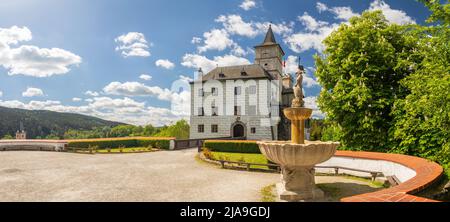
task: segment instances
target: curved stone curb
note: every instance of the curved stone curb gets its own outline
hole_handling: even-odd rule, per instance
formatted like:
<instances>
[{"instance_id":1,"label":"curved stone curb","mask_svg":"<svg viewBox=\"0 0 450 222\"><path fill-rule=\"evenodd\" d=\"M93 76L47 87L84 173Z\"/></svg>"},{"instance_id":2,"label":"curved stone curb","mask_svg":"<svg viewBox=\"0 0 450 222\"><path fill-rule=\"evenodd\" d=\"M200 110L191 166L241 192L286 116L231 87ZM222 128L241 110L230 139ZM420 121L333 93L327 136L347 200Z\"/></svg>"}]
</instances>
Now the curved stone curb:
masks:
<instances>
[{"instance_id":1,"label":"curved stone curb","mask_svg":"<svg viewBox=\"0 0 450 222\"><path fill-rule=\"evenodd\" d=\"M443 169L439 164L422 158L406 155L370 152L338 151L334 156L342 157L346 157L364 159L389 161L400 164L415 171L416 175L412 178L394 187L374 192L348 197L341 199L342 202L438 202L438 201L421 197L415 196L413 194L417 193L432 185L434 183L439 180L443 173Z\"/></svg>"}]
</instances>

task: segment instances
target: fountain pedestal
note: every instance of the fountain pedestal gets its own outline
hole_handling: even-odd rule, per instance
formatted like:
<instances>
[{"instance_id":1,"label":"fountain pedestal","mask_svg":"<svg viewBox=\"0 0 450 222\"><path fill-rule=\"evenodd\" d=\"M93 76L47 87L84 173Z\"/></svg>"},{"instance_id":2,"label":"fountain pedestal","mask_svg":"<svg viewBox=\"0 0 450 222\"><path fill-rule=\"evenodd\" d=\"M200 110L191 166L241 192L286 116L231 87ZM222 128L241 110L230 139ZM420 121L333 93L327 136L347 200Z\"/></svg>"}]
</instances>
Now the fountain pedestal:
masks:
<instances>
[{"instance_id":1,"label":"fountain pedestal","mask_svg":"<svg viewBox=\"0 0 450 222\"><path fill-rule=\"evenodd\" d=\"M303 144L295 144L289 141L260 141L258 143L261 153L271 161L280 165L282 172L281 183L277 184L277 190L280 199L286 201L304 201L322 199L324 196L323 191L316 187L315 180L315 172L314 167L315 165L326 161L334 155L339 144L334 142L318 142L307 141Z\"/></svg>"},{"instance_id":2,"label":"fountain pedestal","mask_svg":"<svg viewBox=\"0 0 450 222\"><path fill-rule=\"evenodd\" d=\"M296 201L315 200L323 198L324 194L321 190L316 187L315 182L315 174L314 167L315 165L326 161L334 155L339 144L334 142L305 142L304 135L304 126L305 120L310 118L312 114L312 109L304 108L302 84L304 71L303 66L299 65L299 69L297 73L296 84L293 90L295 98L292 101L292 107L283 110L284 114L291 122L291 137L292 141L264 141L258 142L261 153L269 160L280 165L282 170L282 181L277 187L279 198L286 201Z\"/></svg>"},{"instance_id":3,"label":"fountain pedestal","mask_svg":"<svg viewBox=\"0 0 450 222\"><path fill-rule=\"evenodd\" d=\"M279 195L281 200L290 201L297 201L315 199L320 199L324 198L324 192L315 186L315 172L314 167L284 167L282 171L282 182L277 184L277 191Z\"/></svg>"}]
</instances>

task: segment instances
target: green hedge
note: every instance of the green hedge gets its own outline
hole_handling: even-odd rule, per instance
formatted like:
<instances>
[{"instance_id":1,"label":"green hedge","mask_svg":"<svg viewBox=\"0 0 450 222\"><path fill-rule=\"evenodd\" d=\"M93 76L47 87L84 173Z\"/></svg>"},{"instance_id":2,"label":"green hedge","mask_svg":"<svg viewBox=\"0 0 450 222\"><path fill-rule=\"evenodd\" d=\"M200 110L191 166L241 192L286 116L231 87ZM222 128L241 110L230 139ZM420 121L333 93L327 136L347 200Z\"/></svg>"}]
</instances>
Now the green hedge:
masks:
<instances>
[{"instance_id":1,"label":"green hedge","mask_svg":"<svg viewBox=\"0 0 450 222\"><path fill-rule=\"evenodd\" d=\"M98 149L117 148L122 147L126 148L135 147L147 147L151 145L153 147L163 149L169 149L170 145L170 138L165 139L163 138L159 138L155 139L151 138L126 138L120 139L115 138L111 139L107 139L79 140L68 141L68 147L73 148L82 148L87 149L87 148L96 146Z\"/></svg>"},{"instance_id":2,"label":"green hedge","mask_svg":"<svg viewBox=\"0 0 450 222\"><path fill-rule=\"evenodd\" d=\"M211 151L220 152L241 153L256 153L260 154L261 153L259 148L255 141L247 141L229 140L231 141L223 140L208 140L204 142L204 147Z\"/></svg>"}]
</instances>

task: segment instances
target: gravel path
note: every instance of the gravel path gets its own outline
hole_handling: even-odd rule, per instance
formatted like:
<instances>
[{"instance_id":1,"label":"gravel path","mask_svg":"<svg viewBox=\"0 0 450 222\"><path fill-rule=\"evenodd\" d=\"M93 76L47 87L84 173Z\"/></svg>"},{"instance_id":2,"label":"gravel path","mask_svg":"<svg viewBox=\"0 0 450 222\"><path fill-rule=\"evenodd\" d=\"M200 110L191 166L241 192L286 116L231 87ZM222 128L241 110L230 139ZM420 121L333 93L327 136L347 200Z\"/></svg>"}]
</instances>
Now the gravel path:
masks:
<instances>
[{"instance_id":1,"label":"gravel path","mask_svg":"<svg viewBox=\"0 0 450 222\"><path fill-rule=\"evenodd\" d=\"M280 175L276 174L228 170L223 170L215 166L203 163L195 159L196 149L180 151L165 151L137 154L108 154L88 155L67 153L45 152L0 152L0 201L142 201L180 201L184 202L211 201L239 202L244 201L260 201L260 192L261 188L279 181ZM317 182L329 182L329 178L317 177Z\"/></svg>"}]
</instances>

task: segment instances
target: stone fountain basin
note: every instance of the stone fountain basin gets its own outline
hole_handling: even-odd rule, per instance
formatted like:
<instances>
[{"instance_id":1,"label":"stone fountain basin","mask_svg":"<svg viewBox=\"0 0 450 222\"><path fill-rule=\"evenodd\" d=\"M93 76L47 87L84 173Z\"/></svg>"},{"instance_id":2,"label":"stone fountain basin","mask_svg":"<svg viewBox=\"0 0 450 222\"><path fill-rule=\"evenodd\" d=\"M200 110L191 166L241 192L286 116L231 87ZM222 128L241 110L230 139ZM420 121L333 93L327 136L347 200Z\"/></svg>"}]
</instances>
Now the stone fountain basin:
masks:
<instances>
[{"instance_id":1,"label":"stone fountain basin","mask_svg":"<svg viewBox=\"0 0 450 222\"><path fill-rule=\"evenodd\" d=\"M287 108L283 110L285 116L290 120L305 120L309 118L312 114L312 109L301 107L290 107L292 108Z\"/></svg>"},{"instance_id":2,"label":"stone fountain basin","mask_svg":"<svg viewBox=\"0 0 450 222\"><path fill-rule=\"evenodd\" d=\"M339 144L338 142L305 141L305 144L294 144L289 141L259 141L258 144L261 152L265 156L271 161L285 167L306 167L313 166L320 163L324 162L330 159L335 153Z\"/></svg>"}]
</instances>

